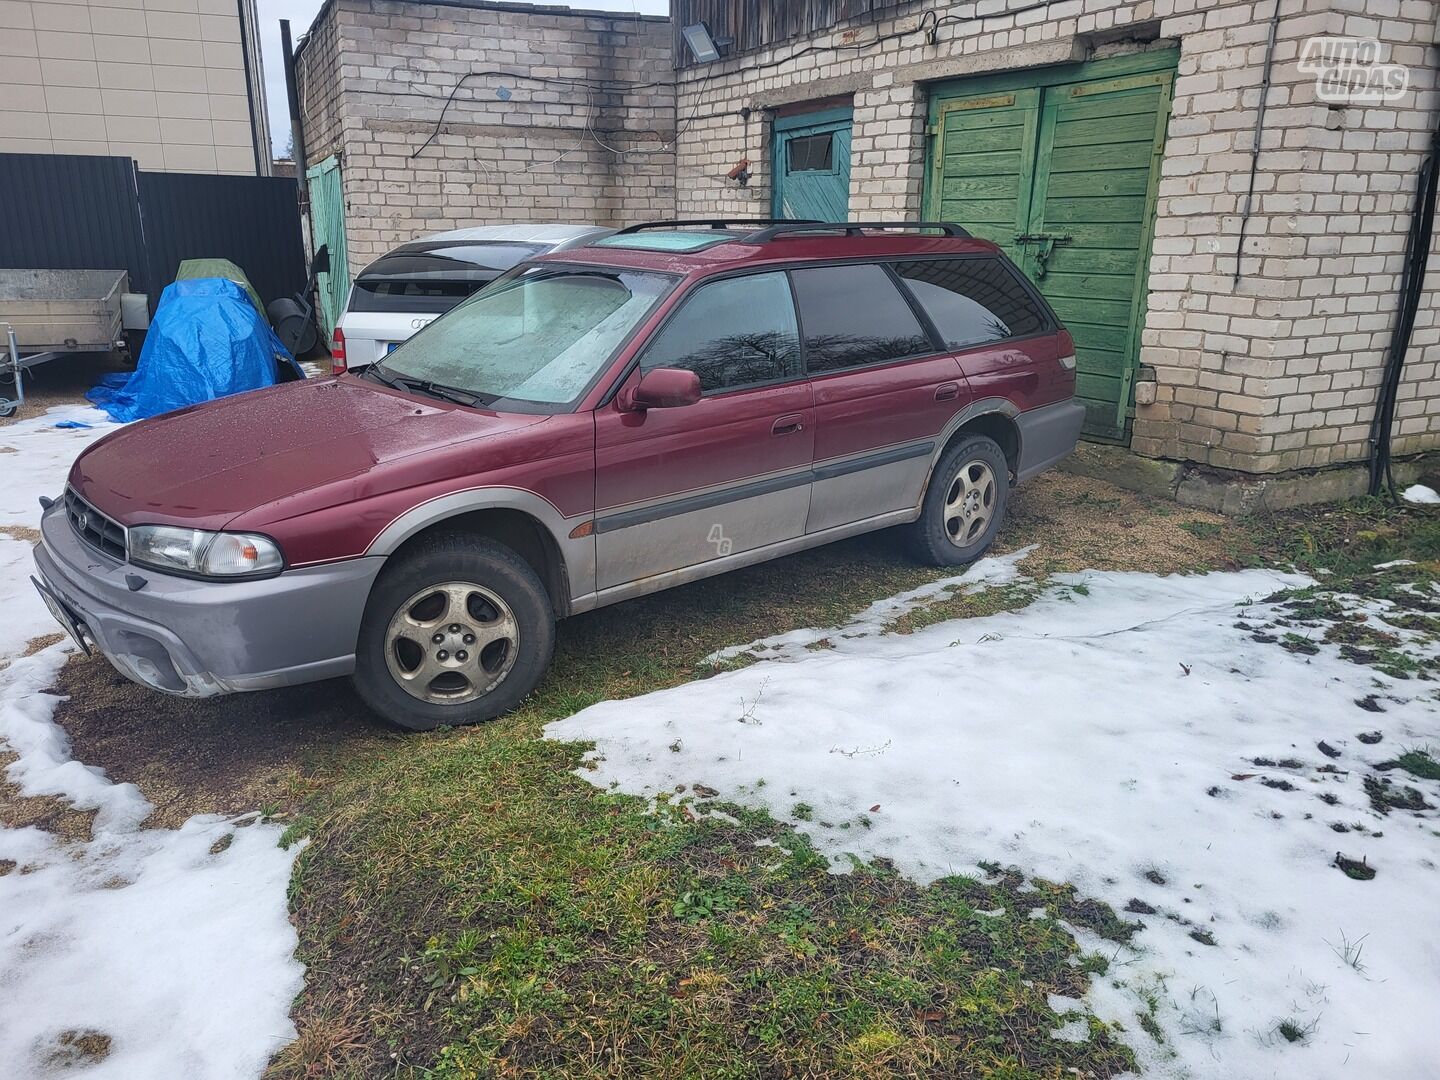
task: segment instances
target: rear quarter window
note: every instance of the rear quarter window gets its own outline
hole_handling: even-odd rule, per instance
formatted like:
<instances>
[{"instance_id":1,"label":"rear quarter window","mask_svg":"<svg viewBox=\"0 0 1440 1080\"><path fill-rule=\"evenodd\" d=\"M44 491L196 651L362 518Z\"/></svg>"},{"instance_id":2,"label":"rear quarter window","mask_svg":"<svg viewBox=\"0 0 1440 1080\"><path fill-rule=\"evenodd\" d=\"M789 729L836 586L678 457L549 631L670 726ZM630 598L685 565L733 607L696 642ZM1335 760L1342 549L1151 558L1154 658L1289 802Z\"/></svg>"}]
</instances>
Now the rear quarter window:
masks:
<instances>
[{"instance_id":1,"label":"rear quarter window","mask_svg":"<svg viewBox=\"0 0 1440 1080\"><path fill-rule=\"evenodd\" d=\"M1044 332L1050 328L1050 320L1015 273L1000 259L971 257L898 263L893 266L938 330L948 349L960 349Z\"/></svg>"},{"instance_id":2,"label":"rear quarter window","mask_svg":"<svg viewBox=\"0 0 1440 1080\"><path fill-rule=\"evenodd\" d=\"M934 352L934 347L906 299L901 294L882 265L868 263L798 269L791 272L804 332L806 366L812 375L894 360Z\"/></svg>"}]
</instances>

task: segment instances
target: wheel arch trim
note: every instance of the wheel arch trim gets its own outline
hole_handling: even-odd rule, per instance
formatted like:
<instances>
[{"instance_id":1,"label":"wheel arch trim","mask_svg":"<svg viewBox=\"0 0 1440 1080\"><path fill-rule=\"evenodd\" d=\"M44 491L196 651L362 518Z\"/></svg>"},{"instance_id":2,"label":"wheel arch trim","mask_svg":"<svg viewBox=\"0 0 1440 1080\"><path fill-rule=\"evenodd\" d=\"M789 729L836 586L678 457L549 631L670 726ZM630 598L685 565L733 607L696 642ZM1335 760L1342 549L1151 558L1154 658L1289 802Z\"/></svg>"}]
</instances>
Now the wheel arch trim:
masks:
<instances>
[{"instance_id":1,"label":"wheel arch trim","mask_svg":"<svg viewBox=\"0 0 1440 1080\"><path fill-rule=\"evenodd\" d=\"M591 520L590 513L567 519L547 498L526 489L506 487L481 487L447 493L418 504L392 520L372 541L364 554L388 557L415 536L447 521L480 511L491 510L517 511L534 520L552 542L560 557L569 596L561 597L567 609L573 609L574 599L594 592L596 571L594 540L592 534L574 538L570 534L575 525Z\"/></svg>"},{"instance_id":2,"label":"wheel arch trim","mask_svg":"<svg viewBox=\"0 0 1440 1080\"><path fill-rule=\"evenodd\" d=\"M929 471L917 505L922 506L931 481L942 457L948 449L955 435L966 425L985 416L998 415L1009 421L1016 428L1017 458L1022 451L1020 426L1016 421L1022 411L1012 400L1002 397L990 397L973 401L953 416L942 431L936 436L929 466Z\"/></svg>"}]
</instances>

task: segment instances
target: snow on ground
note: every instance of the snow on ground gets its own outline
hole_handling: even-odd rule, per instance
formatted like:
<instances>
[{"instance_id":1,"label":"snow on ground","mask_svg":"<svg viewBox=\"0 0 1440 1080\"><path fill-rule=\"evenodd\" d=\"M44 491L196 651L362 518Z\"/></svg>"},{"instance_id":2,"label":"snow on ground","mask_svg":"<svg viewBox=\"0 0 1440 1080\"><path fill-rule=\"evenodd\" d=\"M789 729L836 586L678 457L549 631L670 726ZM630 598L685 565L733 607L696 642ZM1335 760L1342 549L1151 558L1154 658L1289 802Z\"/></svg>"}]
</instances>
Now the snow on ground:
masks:
<instances>
[{"instance_id":1,"label":"snow on ground","mask_svg":"<svg viewBox=\"0 0 1440 1080\"><path fill-rule=\"evenodd\" d=\"M246 818L195 817L176 830L142 828L151 808L134 784L112 782L98 769L73 760L65 732L52 721L58 698L45 693L74 648L66 641L24 657L27 642L58 630L28 581L33 569L29 543L0 536L0 746L19 756L6 768L6 778L26 796L51 795L95 814L90 841L72 843L33 827L0 829L0 1076L14 1080L62 1075L90 1080L154 1080L161 1077L213 1080L259 1077L272 1053L295 1036L288 1009L302 985L303 969L293 958L297 938L287 916L286 889L297 848L278 848L279 827ZM38 495L58 495L72 459L88 443L113 428L97 410L67 407L0 429L0 462L0 526L38 526ZM57 429L54 424L69 418L96 425L88 429Z\"/></svg>"},{"instance_id":2,"label":"snow on ground","mask_svg":"<svg viewBox=\"0 0 1440 1080\"><path fill-rule=\"evenodd\" d=\"M1440 826L1435 812L1376 814L1361 786L1368 766L1440 739L1434 683L1388 678L1318 642L1314 655L1287 651L1275 636L1254 633L1284 611L1262 598L1307 580L1277 572L1249 571L1173 577L1094 572L1055 579L1036 602L1017 612L938 624L910 635L885 634L875 608L847 627L781 636L748 649L764 659L747 667L634 699L601 703L546 728L552 738L594 741L592 782L650 797L698 783L792 821L844 870L848 856L885 857L922 884L952 873L984 876L979 861L999 862L1052 881L1068 881L1121 912L1134 899L1153 909L1128 949L1079 932L1080 944L1112 958L1108 974L1096 977L1087 1004L1104 1018L1121 1022L1148 1075L1205 1077L1434 1078L1440 1057L1440 941L1435 932ZM1014 559L981 561L959 585L1011 579ZM1372 881L1354 880L1333 864L1338 850L1378 871ZM1136 1024L1150 1001L1166 1041L1159 1047ZM1394 774L1424 791L1430 804L1440 803L1440 785ZM1356 700L1374 694L1383 712L1361 711ZM1079 1029L1056 1022L1061 1039ZM1355 736L1380 731L1375 746Z\"/></svg>"},{"instance_id":3,"label":"snow on ground","mask_svg":"<svg viewBox=\"0 0 1440 1080\"><path fill-rule=\"evenodd\" d=\"M89 406L68 405L49 409L45 414L0 428L0 525L38 527L40 513L39 496L55 497L60 493L71 463L86 446L116 427L103 411ZM54 426L63 422L85 424L90 426L64 429Z\"/></svg>"},{"instance_id":4,"label":"snow on ground","mask_svg":"<svg viewBox=\"0 0 1440 1080\"><path fill-rule=\"evenodd\" d=\"M1416 484L1402 491L1402 499L1413 504L1440 504L1440 495L1434 489L1422 484Z\"/></svg>"}]
</instances>

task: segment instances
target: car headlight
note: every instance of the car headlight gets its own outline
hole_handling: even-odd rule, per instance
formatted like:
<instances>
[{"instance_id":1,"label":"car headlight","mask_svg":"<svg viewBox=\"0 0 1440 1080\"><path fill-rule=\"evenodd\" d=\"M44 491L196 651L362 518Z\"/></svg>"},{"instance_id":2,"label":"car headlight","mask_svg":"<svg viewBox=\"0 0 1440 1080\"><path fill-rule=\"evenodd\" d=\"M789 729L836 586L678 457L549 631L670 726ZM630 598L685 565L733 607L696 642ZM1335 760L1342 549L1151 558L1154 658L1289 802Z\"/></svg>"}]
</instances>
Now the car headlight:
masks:
<instances>
[{"instance_id":1,"label":"car headlight","mask_svg":"<svg viewBox=\"0 0 1440 1080\"><path fill-rule=\"evenodd\" d=\"M128 553L130 561L168 571L211 577L245 577L277 572L284 567L283 556L274 542L263 536L240 533L214 532L167 526L138 526L128 529Z\"/></svg>"}]
</instances>

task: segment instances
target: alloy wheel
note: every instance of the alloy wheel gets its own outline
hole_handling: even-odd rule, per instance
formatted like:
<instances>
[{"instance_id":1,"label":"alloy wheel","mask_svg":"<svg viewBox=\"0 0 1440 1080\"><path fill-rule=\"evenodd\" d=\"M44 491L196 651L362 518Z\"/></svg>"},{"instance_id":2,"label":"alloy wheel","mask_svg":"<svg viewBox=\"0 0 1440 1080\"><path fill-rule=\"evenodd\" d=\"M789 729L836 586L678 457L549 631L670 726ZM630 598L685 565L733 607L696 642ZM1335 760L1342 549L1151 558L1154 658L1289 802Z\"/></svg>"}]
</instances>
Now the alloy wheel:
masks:
<instances>
[{"instance_id":1,"label":"alloy wheel","mask_svg":"<svg viewBox=\"0 0 1440 1080\"><path fill-rule=\"evenodd\" d=\"M507 676L515 664L520 644L519 624L511 608L495 592L471 582L448 582L421 589L400 606L388 624L385 641L386 663L393 678L410 695L431 704L458 704L475 700L494 690Z\"/></svg>"},{"instance_id":2,"label":"alloy wheel","mask_svg":"<svg viewBox=\"0 0 1440 1080\"><path fill-rule=\"evenodd\" d=\"M969 547L983 535L995 512L997 486L995 474L986 462L973 458L960 467L948 490L943 508L943 521L946 534L952 543L959 547Z\"/></svg>"}]
</instances>

